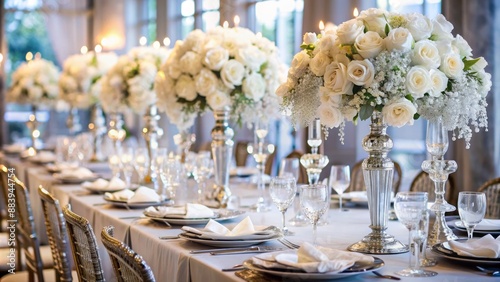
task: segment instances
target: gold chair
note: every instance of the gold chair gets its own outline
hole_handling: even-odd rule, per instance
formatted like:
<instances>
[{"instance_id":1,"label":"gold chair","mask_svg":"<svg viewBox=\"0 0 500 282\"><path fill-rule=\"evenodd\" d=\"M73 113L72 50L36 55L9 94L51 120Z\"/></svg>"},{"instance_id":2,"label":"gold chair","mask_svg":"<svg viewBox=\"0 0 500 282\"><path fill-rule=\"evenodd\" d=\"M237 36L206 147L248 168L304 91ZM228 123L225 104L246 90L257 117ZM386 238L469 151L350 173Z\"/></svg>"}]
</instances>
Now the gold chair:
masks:
<instances>
[{"instance_id":1,"label":"gold chair","mask_svg":"<svg viewBox=\"0 0 500 282\"><path fill-rule=\"evenodd\" d=\"M74 262L77 270L79 281L97 281L95 282L105 281L97 244L95 235L89 221L85 218L71 211L70 204L63 208L63 212L67 228L73 255Z\"/></svg>"},{"instance_id":2,"label":"gold chair","mask_svg":"<svg viewBox=\"0 0 500 282\"><path fill-rule=\"evenodd\" d=\"M307 184L308 182L308 178L306 169L300 164L300 159L303 155L304 153L298 150L294 150L285 157L286 158L297 158L299 161L299 174L298 178L297 183L302 184Z\"/></svg>"},{"instance_id":3,"label":"gold chair","mask_svg":"<svg viewBox=\"0 0 500 282\"><path fill-rule=\"evenodd\" d=\"M412 182L410 186L410 191L415 192L428 192L428 198L429 202L435 202L435 189L434 182L430 178L426 172L420 171L415 177ZM450 202L454 194L454 183L453 178L450 177L446 183L445 190L445 201Z\"/></svg>"},{"instance_id":4,"label":"gold chair","mask_svg":"<svg viewBox=\"0 0 500 282\"><path fill-rule=\"evenodd\" d=\"M76 271L72 271L70 248L67 235L66 222L64 217L58 200L45 189L41 186L39 186L38 193L41 199L42 207L45 219L45 223L49 244L52 251L52 255L54 262L54 266L56 278L57 281L72 281L77 279L78 275Z\"/></svg>"},{"instance_id":5,"label":"gold chair","mask_svg":"<svg viewBox=\"0 0 500 282\"><path fill-rule=\"evenodd\" d=\"M105 226L101 233L101 240L104 246L107 250L111 260L118 282L126 281L149 282L154 282L155 280L154 275L148 264L144 260L141 256L136 253L125 244L113 237L114 226Z\"/></svg>"},{"instance_id":6,"label":"gold chair","mask_svg":"<svg viewBox=\"0 0 500 282\"><path fill-rule=\"evenodd\" d=\"M487 204L487 208L485 218L500 219L500 177L493 179L486 182L478 189L479 192L483 192L486 194Z\"/></svg>"},{"instance_id":7,"label":"gold chair","mask_svg":"<svg viewBox=\"0 0 500 282\"><path fill-rule=\"evenodd\" d=\"M351 180L350 185L347 191L351 192L352 191L361 191L366 190L366 187L364 181L362 166L362 161L358 161L353 167L351 171ZM394 165L393 184L393 191L395 194L399 191L401 183L402 177L402 171L401 167L397 161L393 161Z\"/></svg>"}]
</instances>

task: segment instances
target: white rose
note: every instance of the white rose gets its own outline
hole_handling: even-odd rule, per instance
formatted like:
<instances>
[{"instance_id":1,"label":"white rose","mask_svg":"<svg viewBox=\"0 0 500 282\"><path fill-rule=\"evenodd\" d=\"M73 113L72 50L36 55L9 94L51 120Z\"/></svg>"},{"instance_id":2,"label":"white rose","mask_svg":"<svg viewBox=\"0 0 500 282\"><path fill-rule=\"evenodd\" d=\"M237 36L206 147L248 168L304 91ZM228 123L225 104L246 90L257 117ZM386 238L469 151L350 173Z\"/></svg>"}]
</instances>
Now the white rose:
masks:
<instances>
[{"instance_id":1,"label":"white rose","mask_svg":"<svg viewBox=\"0 0 500 282\"><path fill-rule=\"evenodd\" d=\"M426 67L429 69L438 68L440 64L441 57L437 48L433 42L429 40L423 40L416 43L413 50L411 55L412 63L416 65L421 65Z\"/></svg>"},{"instance_id":2,"label":"white rose","mask_svg":"<svg viewBox=\"0 0 500 282\"><path fill-rule=\"evenodd\" d=\"M35 100L41 99L42 95L43 95L43 91L41 87L35 86L31 86L31 87L27 89L29 98L31 100L37 101Z\"/></svg>"},{"instance_id":3,"label":"white rose","mask_svg":"<svg viewBox=\"0 0 500 282\"><path fill-rule=\"evenodd\" d=\"M243 65L239 62L233 59L231 59L225 64L221 70L221 78L225 86L231 89L234 89L236 85L237 86L241 85L243 77L244 77L245 73L245 69Z\"/></svg>"},{"instance_id":4,"label":"white rose","mask_svg":"<svg viewBox=\"0 0 500 282\"><path fill-rule=\"evenodd\" d=\"M388 35L384 40L387 50L392 51L392 50L409 51L411 48L413 43L413 39L412 35L409 30L405 28L400 27L391 30Z\"/></svg>"},{"instance_id":5,"label":"white rose","mask_svg":"<svg viewBox=\"0 0 500 282\"><path fill-rule=\"evenodd\" d=\"M207 103L212 110L218 110L222 109L226 106L229 106L231 102L230 97L225 93L221 91L214 91L207 96Z\"/></svg>"},{"instance_id":6,"label":"white rose","mask_svg":"<svg viewBox=\"0 0 500 282\"><path fill-rule=\"evenodd\" d=\"M350 20L345 22L339 25L337 29L337 35L339 40L341 44L354 44L355 40L359 35L363 34L364 28L363 22L358 20L359 19L352 19Z\"/></svg>"},{"instance_id":7,"label":"white rose","mask_svg":"<svg viewBox=\"0 0 500 282\"><path fill-rule=\"evenodd\" d=\"M313 44L317 41L317 37L316 33L312 32L308 32L304 34L303 39L303 43L306 44Z\"/></svg>"},{"instance_id":8,"label":"white rose","mask_svg":"<svg viewBox=\"0 0 500 282\"><path fill-rule=\"evenodd\" d=\"M460 55L455 53L446 53L442 58L442 60L441 65L439 69L443 72L450 78L455 79L459 77L463 74L464 64L460 57Z\"/></svg>"},{"instance_id":9,"label":"white rose","mask_svg":"<svg viewBox=\"0 0 500 282\"><path fill-rule=\"evenodd\" d=\"M362 57L366 59L368 58L372 58L378 55L384 48L384 41L379 34L373 31L368 31L368 32L357 37L355 41L354 45L358 52Z\"/></svg>"},{"instance_id":10,"label":"white rose","mask_svg":"<svg viewBox=\"0 0 500 282\"><path fill-rule=\"evenodd\" d=\"M452 41L447 39L443 39L443 40L432 41L435 45L439 52L439 54L445 54L450 52L454 52L459 53L459 50L456 48L452 46Z\"/></svg>"},{"instance_id":11,"label":"white rose","mask_svg":"<svg viewBox=\"0 0 500 282\"><path fill-rule=\"evenodd\" d=\"M471 66L471 69L476 72L484 70L485 68L488 64L484 57L479 57L477 62Z\"/></svg>"},{"instance_id":12,"label":"white rose","mask_svg":"<svg viewBox=\"0 0 500 282\"><path fill-rule=\"evenodd\" d=\"M302 76L308 67L309 66L310 58L306 51L303 50L295 55L291 63L291 65L289 71L289 75L296 79Z\"/></svg>"},{"instance_id":13,"label":"white rose","mask_svg":"<svg viewBox=\"0 0 500 282\"><path fill-rule=\"evenodd\" d=\"M343 114L346 120L349 121L353 121L355 116L358 114L358 110L357 112L356 108L350 107L344 107L343 110Z\"/></svg>"},{"instance_id":14,"label":"white rose","mask_svg":"<svg viewBox=\"0 0 500 282\"><path fill-rule=\"evenodd\" d=\"M202 70L196 75L194 79L196 91L202 96L206 96L211 92L215 90L216 90L219 80L215 74L213 72L206 68L202 68Z\"/></svg>"},{"instance_id":15,"label":"white rose","mask_svg":"<svg viewBox=\"0 0 500 282\"><path fill-rule=\"evenodd\" d=\"M167 70L166 72L171 78L175 79L179 78L179 77L181 74L182 73L179 67L179 61L175 61L173 62L167 66Z\"/></svg>"},{"instance_id":16,"label":"white rose","mask_svg":"<svg viewBox=\"0 0 500 282\"><path fill-rule=\"evenodd\" d=\"M471 57L472 55L472 49L468 43L462 36L458 35L452 40L452 45L459 50L459 53L461 57Z\"/></svg>"},{"instance_id":17,"label":"white rose","mask_svg":"<svg viewBox=\"0 0 500 282\"><path fill-rule=\"evenodd\" d=\"M175 90L178 96L185 99L189 101L192 101L197 97L197 93L195 88L195 84L191 77L187 75L181 75L177 80L175 84Z\"/></svg>"},{"instance_id":18,"label":"white rose","mask_svg":"<svg viewBox=\"0 0 500 282\"><path fill-rule=\"evenodd\" d=\"M406 86L409 93L416 98L420 98L431 89L432 85L432 81L428 70L421 66L413 66L407 74L406 81Z\"/></svg>"},{"instance_id":19,"label":"white rose","mask_svg":"<svg viewBox=\"0 0 500 282\"><path fill-rule=\"evenodd\" d=\"M384 10L375 8L370 8L370 9L362 11L359 17L364 23L365 26L368 31L372 31L377 33L381 36L385 36L385 28L387 24L386 15Z\"/></svg>"},{"instance_id":20,"label":"white rose","mask_svg":"<svg viewBox=\"0 0 500 282\"><path fill-rule=\"evenodd\" d=\"M212 70L219 71L229 59L229 52L225 49L220 46L207 50L203 63Z\"/></svg>"},{"instance_id":21,"label":"white rose","mask_svg":"<svg viewBox=\"0 0 500 282\"><path fill-rule=\"evenodd\" d=\"M277 88L275 92L277 96L281 97L285 97L288 96L290 90L294 88L295 85L292 79L288 78L285 83L283 83Z\"/></svg>"},{"instance_id":22,"label":"white rose","mask_svg":"<svg viewBox=\"0 0 500 282\"><path fill-rule=\"evenodd\" d=\"M389 126L401 127L407 124L412 125L414 121L413 118L417 111L415 105L408 100L404 98L400 98L400 99L392 103L385 105L382 110L382 114L385 121Z\"/></svg>"},{"instance_id":23,"label":"white rose","mask_svg":"<svg viewBox=\"0 0 500 282\"><path fill-rule=\"evenodd\" d=\"M407 23L406 27L410 32L415 41L419 41L424 39L428 39L431 35L432 29L432 24L431 20L427 17L419 13L411 13L407 15Z\"/></svg>"},{"instance_id":24,"label":"white rose","mask_svg":"<svg viewBox=\"0 0 500 282\"><path fill-rule=\"evenodd\" d=\"M250 47L240 49L236 52L236 56L235 59L251 70L255 71L259 71L261 67L266 61L266 54L254 46L248 46Z\"/></svg>"},{"instance_id":25,"label":"white rose","mask_svg":"<svg viewBox=\"0 0 500 282\"><path fill-rule=\"evenodd\" d=\"M480 83L480 86L478 90L478 92L481 96L482 97L486 97L488 93L491 89L492 85L491 76L491 74L487 73L483 70L481 70L477 72L478 81L479 79Z\"/></svg>"},{"instance_id":26,"label":"white rose","mask_svg":"<svg viewBox=\"0 0 500 282\"><path fill-rule=\"evenodd\" d=\"M256 73L252 73L243 80L242 86L242 90L246 97L255 100L253 101L257 101L261 100L265 93L266 87L266 83L262 76Z\"/></svg>"},{"instance_id":27,"label":"white rose","mask_svg":"<svg viewBox=\"0 0 500 282\"><path fill-rule=\"evenodd\" d=\"M454 27L453 26L442 14L438 14L432 22L433 24L432 34L435 38L439 40L444 39L451 39L454 37L451 33Z\"/></svg>"},{"instance_id":28,"label":"white rose","mask_svg":"<svg viewBox=\"0 0 500 282\"><path fill-rule=\"evenodd\" d=\"M186 37L182 46L183 50L192 50L198 53L201 53L206 36L204 32L198 29L196 29L189 33Z\"/></svg>"},{"instance_id":29,"label":"white rose","mask_svg":"<svg viewBox=\"0 0 500 282\"><path fill-rule=\"evenodd\" d=\"M442 93L447 87L448 81L448 77L442 72L436 69L431 69L430 72L430 77L432 82L432 86L429 92L428 92L430 96L435 97L439 97Z\"/></svg>"},{"instance_id":30,"label":"white rose","mask_svg":"<svg viewBox=\"0 0 500 282\"><path fill-rule=\"evenodd\" d=\"M200 55L194 52L190 51L188 51L180 58L179 63L181 71L188 73L194 76L195 75L200 71L202 67L202 63L201 61L202 59Z\"/></svg>"},{"instance_id":31,"label":"white rose","mask_svg":"<svg viewBox=\"0 0 500 282\"><path fill-rule=\"evenodd\" d=\"M329 103L325 103L320 105L317 111L319 119L320 119L321 123L327 127L331 128L340 126L340 125L344 119L344 118L340 110L336 107Z\"/></svg>"},{"instance_id":32,"label":"white rose","mask_svg":"<svg viewBox=\"0 0 500 282\"><path fill-rule=\"evenodd\" d=\"M333 92L338 95L343 94L352 94L353 87L353 83L348 80L347 67L343 64L334 62L327 66L324 77L324 86L328 88Z\"/></svg>"},{"instance_id":33,"label":"white rose","mask_svg":"<svg viewBox=\"0 0 500 282\"><path fill-rule=\"evenodd\" d=\"M355 85L368 87L372 84L374 77L375 69L372 63L367 59L360 61L355 60L350 62L347 68L347 76L348 80L355 84Z\"/></svg>"},{"instance_id":34,"label":"white rose","mask_svg":"<svg viewBox=\"0 0 500 282\"><path fill-rule=\"evenodd\" d=\"M336 41L337 37L336 38L335 34L325 34L320 40L318 43L318 47L322 53L329 54L332 49L335 48Z\"/></svg>"},{"instance_id":35,"label":"white rose","mask_svg":"<svg viewBox=\"0 0 500 282\"><path fill-rule=\"evenodd\" d=\"M324 53L320 52L320 53L313 57L310 61L309 66L312 72L317 76L323 76L325 72L326 67L331 63L331 58L330 60L329 56Z\"/></svg>"}]
</instances>

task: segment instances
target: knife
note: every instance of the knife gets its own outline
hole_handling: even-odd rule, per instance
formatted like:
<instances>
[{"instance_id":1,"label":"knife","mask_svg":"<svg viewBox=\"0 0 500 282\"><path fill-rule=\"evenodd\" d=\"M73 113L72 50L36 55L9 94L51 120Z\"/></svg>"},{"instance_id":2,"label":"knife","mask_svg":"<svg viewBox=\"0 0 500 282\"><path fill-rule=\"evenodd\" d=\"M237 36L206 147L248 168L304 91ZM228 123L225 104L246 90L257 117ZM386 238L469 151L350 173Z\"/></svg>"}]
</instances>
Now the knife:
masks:
<instances>
[{"instance_id":1,"label":"knife","mask_svg":"<svg viewBox=\"0 0 500 282\"><path fill-rule=\"evenodd\" d=\"M211 252L209 253L212 255L223 255L236 254L255 253L261 253L275 251L279 251L283 250L282 248L266 247L260 247L254 246L256 247L251 247L244 250L234 250L236 249L228 250L219 250Z\"/></svg>"},{"instance_id":2,"label":"knife","mask_svg":"<svg viewBox=\"0 0 500 282\"><path fill-rule=\"evenodd\" d=\"M222 248L214 249L200 250L190 251L191 254L209 253L213 252L224 251L232 251L230 250L237 251L242 251L258 248L256 247L241 247L239 248Z\"/></svg>"}]
</instances>

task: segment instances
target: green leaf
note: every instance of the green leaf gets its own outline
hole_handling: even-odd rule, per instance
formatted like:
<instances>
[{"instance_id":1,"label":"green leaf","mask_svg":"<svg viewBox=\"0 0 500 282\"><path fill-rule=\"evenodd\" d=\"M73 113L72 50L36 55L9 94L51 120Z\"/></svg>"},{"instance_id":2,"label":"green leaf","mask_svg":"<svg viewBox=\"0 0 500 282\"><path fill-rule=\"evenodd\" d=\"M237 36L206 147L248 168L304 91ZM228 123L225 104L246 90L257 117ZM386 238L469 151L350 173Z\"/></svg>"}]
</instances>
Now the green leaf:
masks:
<instances>
[{"instance_id":1,"label":"green leaf","mask_svg":"<svg viewBox=\"0 0 500 282\"><path fill-rule=\"evenodd\" d=\"M365 104L363 105L362 105L359 112L359 116L361 120L366 120L371 117L372 114L374 110L374 107L370 106L372 105Z\"/></svg>"},{"instance_id":2,"label":"green leaf","mask_svg":"<svg viewBox=\"0 0 500 282\"><path fill-rule=\"evenodd\" d=\"M415 113L413 117L414 120L417 120L420 116L420 114L416 113Z\"/></svg>"},{"instance_id":3,"label":"green leaf","mask_svg":"<svg viewBox=\"0 0 500 282\"><path fill-rule=\"evenodd\" d=\"M414 101L414 99L412 95L410 94L409 94L405 96L405 98L413 103Z\"/></svg>"},{"instance_id":4,"label":"green leaf","mask_svg":"<svg viewBox=\"0 0 500 282\"><path fill-rule=\"evenodd\" d=\"M464 69L465 71L470 70L472 66L480 60L480 58L479 58L468 60L464 58L463 61L464 65Z\"/></svg>"},{"instance_id":5,"label":"green leaf","mask_svg":"<svg viewBox=\"0 0 500 282\"><path fill-rule=\"evenodd\" d=\"M385 32L386 36L389 34L390 30L390 26L386 23L385 28Z\"/></svg>"},{"instance_id":6,"label":"green leaf","mask_svg":"<svg viewBox=\"0 0 500 282\"><path fill-rule=\"evenodd\" d=\"M363 86L354 85L353 88L353 93L357 93L363 89Z\"/></svg>"}]
</instances>

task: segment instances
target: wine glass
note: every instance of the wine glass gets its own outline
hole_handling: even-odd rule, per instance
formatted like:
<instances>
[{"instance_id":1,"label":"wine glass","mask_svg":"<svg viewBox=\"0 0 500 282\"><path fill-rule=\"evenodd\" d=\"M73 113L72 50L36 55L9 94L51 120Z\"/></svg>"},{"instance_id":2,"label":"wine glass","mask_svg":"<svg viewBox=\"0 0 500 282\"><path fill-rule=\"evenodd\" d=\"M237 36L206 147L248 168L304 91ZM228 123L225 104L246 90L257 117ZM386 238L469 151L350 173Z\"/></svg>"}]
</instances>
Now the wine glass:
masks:
<instances>
[{"instance_id":1,"label":"wine glass","mask_svg":"<svg viewBox=\"0 0 500 282\"><path fill-rule=\"evenodd\" d=\"M247 152L252 155L256 163L257 168L259 172L257 182L257 186L259 193L259 197L257 202L255 208L257 212L268 211L268 205L265 199L265 188L264 175L265 175L264 171L266 162L268 157L273 153L275 149L274 145L262 142L257 143L249 143L247 146Z\"/></svg>"},{"instance_id":2,"label":"wine glass","mask_svg":"<svg viewBox=\"0 0 500 282\"><path fill-rule=\"evenodd\" d=\"M466 227L468 235L468 239L471 239L473 236L473 232L476 225L481 222L485 215L486 207L486 195L482 192L459 192L458 203L458 208L460 217L463 224Z\"/></svg>"},{"instance_id":3,"label":"wine glass","mask_svg":"<svg viewBox=\"0 0 500 282\"><path fill-rule=\"evenodd\" d=\"M125 148L121 154L121 166L123 173L124 179L126 183L126 187L129 188L131 187L131 180L134 170L134 160L133 162L134 156L134 152L132 148Z\"/></svg>"},{"instance_id":4,"label":"wine glass","mask_svg":"<svg viewBox=\"0 0 500 282\"><path fill-rule=\"evenodd\" d=\"M289 176L294 177L297 181L299 177L300 169L300 163L298 158L283 158L281 162L278 176L282 177ZM298 189L295 196L296 200L293 203L295 216L288 222L293 226L303 226L308 224L308 222L300 208L300 204L299 197L300 193Z\"/></svg>"},{"instance_id":5,"label":"wine glass","mask_svg":"<svg viewBox=\"0 0 500 282\"><path fill-rule=\"evenodd\" d=\"M427 125L426 141L426 145L427 151L431 154L433 159L439 159L437 160L443 159L444 154L447 152L449 144L448 138L448 134L442 123L441 117L438 117L438 119L433 121L429 121Z\"/></svg>"},{"instance_id":6,"label":"wine glass","mask_svg":"<svg viewBox=\"0 0 500 282\"><path fill-rule=\"evenodd\" d=\"M197 183L198 189L198 203L202 203L204 199L207 194L206 187L206 182L211 176L213 172L213 161L211 157L210 152L200 153L197 156L194 167L192 173L194 178Z\"/></svg>"},{"instance_id":7,"label":"wine glass","mask_svg":"<svg viewBox=\"0 0 500 282\"><path fill-rule=\"evenodd\" d=\"M276 177L271 179L270 186L270 194L271 198L276 205L278 209L282 214L282 231L284 235L293 235L293 232L289 231L287 227L286 228L285 214L288 208L294 200L296 192L296 181L294 177Z\"/></svg>"},{"instance_id":8,"label":"wine glass","mask_svg":"<svg viewBox=\"0 0 500 282\"><path fill-rule=\"evenodd\" d=\"M437 275L436 272L421 269L420 260L420 252L427 237L428 229L428 221L427 204L428 196L427 192L400 192L396 194L395 205L395 210L399 220L409 231L409 244L411 246L411 254L408 268L402 270L396 273L404 277L428 277Z\"/></svg>"},{"instance_id":9,"label":"wine glass","mask_svg":"<svg viewBox=\"0 0 500 282\"><path fill-rule=\"evenodd\" d=\"M342 210L342 195L347 188L349 187L350 183L350 167L347 165L332 165L329 180L329 186L335 190L339 196L339 206L341 212Z\"/></svg>"},{"instance_id":10,"label":"wine glass","mask_svg":"<svg viewBox=\"0 0 500 282\"><path fill-rule=\"evenodd\" d=\"M149 170L149 166L150 166L148 150L145 148L138 148L135 150L134 159L134 165L138 174L139 180L139 184L144 183L145 178Z\"/></svg>"},{"instance_id":11,"label":"wine glass","mask_svg":"<svg viewBox=\"0 0 500 282\"><path fill-rule=\"evenodd\" d=\"M159 166L160 177L162 181L164 189L163 188L162 194L167 198L173 200L174 204L177 205L183 204L185 202L186 198L183 192L179 187L185 186L183 184L186 179L185 174L184 167L178 158L168 158L164 159L160 167Z\"/></svg>"},{"instance_id":12,"label":"wine glass","mask_svg":"<svg viewBox=\"0 0 500 282\"><path fill-rule=\"evenodd\" d=\"M300 185L300 200L301 208L304 212L306 216L310 221L313 225L313 244L318 245L316 244L317 240L317 223L321 216L327 211L329 204L329 193L327 185L321 184L310 184L306 185Z\"/></svg>"},{"instance_id":13,"label":"wine glass","mask_svg":"<svg viewBox=\"0 0 500 282\"><path fill-rule=\"evenodd\" d=\"M112 172L112 177L118 177L120 176L121 166L122 166L121 163L120 154L113 152L108 157L108 163L110 168Z\"/></svg>"}]
</instances>

